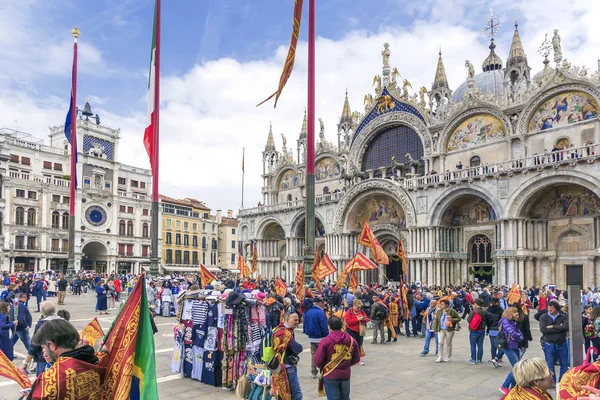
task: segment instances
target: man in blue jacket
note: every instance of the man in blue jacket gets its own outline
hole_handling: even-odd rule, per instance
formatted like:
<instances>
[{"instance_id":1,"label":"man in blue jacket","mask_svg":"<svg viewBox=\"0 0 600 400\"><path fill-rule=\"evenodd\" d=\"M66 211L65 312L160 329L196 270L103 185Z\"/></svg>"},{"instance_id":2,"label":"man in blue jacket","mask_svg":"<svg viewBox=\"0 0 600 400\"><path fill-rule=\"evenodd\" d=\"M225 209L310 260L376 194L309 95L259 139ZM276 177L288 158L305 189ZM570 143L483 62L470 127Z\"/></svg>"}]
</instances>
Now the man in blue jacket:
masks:
<instances>
[{"instance_id":1,"label":"man in blue jacket","mask_svg":"<svg viewBox=\"0 0 600 400\"><path fill-rule=\"evenodd\" d=\"M303 332L308 336L311 348L311 372L313 379L317 379L317 368L314 363L314 356L322 339L328 336L329 332L327 322L327 318L322 308L323 306L323 299L317 297L312 300L312 306L304 313ZM308 302L310 305L310 299L306 299Z\"/></svg>"},{"instance_id":2,"label":"man in blue jacket","mask_svg":"<svg viewBox=\"0 0 600 400\"><path fill-rule=\"evenodd\" d=\"M36 279L35 283L33 284L33 288L32 293L36 296L37 304L37 308L36 312L40 312L40 305L44 296L44 283L41 279L39 275Z\"/></svg>"},{"instance_id":3,"label":"man in blue jacket","mask_svg":"<svg viewBox=\"0 0 600 400\"><path fill-rule=\"evenodd\" d=\"M16 312L14 305L11 305L10 314L11 321L18 321L12 340L13 347L20 338L23 343L28 352L31 346L30 341L29 329L32 327L32 316L25 304L27 300L27 293L20 293L18 299L18 304Z\"/></svg>"}]
</instances>

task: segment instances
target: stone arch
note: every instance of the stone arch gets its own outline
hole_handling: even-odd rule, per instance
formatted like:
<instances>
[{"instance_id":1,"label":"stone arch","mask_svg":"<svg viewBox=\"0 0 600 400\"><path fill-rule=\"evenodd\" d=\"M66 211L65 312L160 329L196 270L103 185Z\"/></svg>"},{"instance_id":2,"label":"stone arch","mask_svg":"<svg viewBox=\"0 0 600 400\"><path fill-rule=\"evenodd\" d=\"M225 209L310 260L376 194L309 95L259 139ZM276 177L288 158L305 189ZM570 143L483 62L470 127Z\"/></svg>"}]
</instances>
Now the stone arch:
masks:
<instances>
[{"instance_id":1,"label":"stone arch","mask_svg":"<svg viewBox=\"0 0 600 400\"><path fill-rule=\"evenodd\" d=\"M408 195L397 183L384 179L369 179L351 187L342 198L337 207L334 215L333 226L335 232L341 232L346 231L346 222L349 213L356 205L360 201L370 195L377 194L389 196L399 203L404 215L406 226L414 226L416 223L416 212L413 203Z\"/></svg>"},{"instance_id":2,"label":"stone arch","mask_svg":"<svg viewBox=\"0 0 600 400\"><path fill-rule=\"evenodd\" d=\"M557 86L548 90L543 88L525 104L519 120L518 121L519 132L524 133L529 132L529 123L534 114L543 103L552 97L564 92L571 91L580 91L591 95L600 105L600 92L595 88L589 85L589 82L583 82L573 82ZM565 77L562 72L557 70L555 71L553 79L549 79L548 82L565 81Z\"/></svg>"},{"instance_id":3,"label":"stone arch","mask_svg":"<svg viewBox=\"0 0 600 400\"><path fill-rule=\"evenodd\" d=\"M248 225L244 224L242 225L241 225L239 229L240 233L239 238L242 242L247 242L245 241L249 240L249 233L250 231Z\"/></svg>"},{"instance_id":4,"label":"stone arch","mask_svg":"<svg viewBox=\"0 0 600 400\"><path fill-rule=\"evenodd\" d=\"M555 248L557 254L568 252L573 253L590 250L594 249L593 239L593 235L590 235L589 232L585 232L573 224L570 224L561 230L556 233L556 239L554 243ZM580 248L565 250L561 250L559 246L563 240L572 235L582 239L585 244L583 249L578 249Z\"/></svg>"},{"instance_id":5,"label":"stone arch","mask_svg":"<svg viewBox=\"0 0 600 400\"><path fill-rule=\"evenodd\" d=\"M424 154L424 158L430 157L432 150L431 136L428 128L424 122L416 116L410 113L398 111L384 113L380 116L373 119L364 126L352 144L350 152L350 159L360 171L362 168L362 162L364 154L372 140L380 133L387 128L393 127L399 125L404 125L414 130L419 137L423 145Z\"/></svg>"},{"instance_id":6,"label":"stone arch","mask_svg":"<svg viewBox=\"0 0 600 400\"><path fill-rule=\"evenodd\" d=\"M502 122L507 133L504 140L508 140L514 133L509 120L499 109L487 107L478 107L459 114L450 121L442 132L438 144L438 153L446 153L448 141L459 125L469 118L480 114L484 115L488 115L496 118ZM464 149L462 150L454 150L458 152L468 150ZM499 140L495 143L502 142L502 140Z\"/></svg>"},{"instance_id":7,"label":"stone arch","mask_svg":"<svg viewBox=\"0 0 600 400\"><path fill-rule=\"evenodd\" d=\"M109 250L105 243L95 240L91 240L86 243L82 248L82 254L88 259L95 260L99 258L106 258L109 254Z\"/></svg>"},{"instance_id":8,"label":"stone arch","mask_svg":"<svg viewBox=\"0 0 600 400\"><path fill-rule=\"evenodd\" d=\"M283 228L284 225L281 220L275 217L270 217L260 222L256 229L256 233L255 237L258 239L263 239L263 237L265 233L266 228L270 226L272 224L276 224L280 226L284 232L285 234L285 230Z\"/></svg>"},{"instance_id":9,"label":"stone arch","mask_svg":"<svg viewBox=\"0 0 600 400\"><path fill-rule=\"evenodd\" d=\"M553 185L578 185L588 189L600 198L600 180L592 176L576 171L563 170L559 174L541 177L537 176L533 176L521 185L508 200L506 204L506 218L516 218L521 215L525 206L530 198L536 195L540 190Z\"/></svg>"},{"instance_id":10,"label":"stone arch","mask_svg":"<svg viewBox=\"0 0 600 400\"><path fill-rule=\"evenodd\" d=\"M290 226L290 231L288 237L298 237L298 231L305 220L305 211L300 211L292 218L292 222ZM325 221L321 214L315 211L315 219L318 219L324 227L323 221Z\"/></svg>"},{"instance_id":11,"label":"stone arch","mask_svg":"<svg viewBox=\"0 0 600 400\"><path fill-rule=\"evenodd\" d=\"M443 225L442 220L447 209L457 200L461 197L469 195L476 196L486 201L492 208L495 214L497 220L504 216L504 211L500 203L496 197L486 190L480 187L474 188L471 187L458 190L454 188L448 190L438 197L436 201L432 206L433 212L429 215L428 226L438 226Z\"/></svg>"}]
</instances>

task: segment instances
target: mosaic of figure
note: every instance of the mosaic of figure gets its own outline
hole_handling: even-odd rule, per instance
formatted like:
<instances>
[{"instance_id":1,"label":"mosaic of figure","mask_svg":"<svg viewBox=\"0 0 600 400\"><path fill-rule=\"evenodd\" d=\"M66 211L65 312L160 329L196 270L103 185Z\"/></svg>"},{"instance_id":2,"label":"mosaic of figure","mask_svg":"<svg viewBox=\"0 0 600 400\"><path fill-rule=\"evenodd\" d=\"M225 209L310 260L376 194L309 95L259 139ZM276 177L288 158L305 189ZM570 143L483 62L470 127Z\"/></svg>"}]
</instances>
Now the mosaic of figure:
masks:
<instances>
[{"instance_id":1,"label":"mosaic of figure","mask_svg":"<svg viewBox=\"0 0 600 400\"><path fill-rule=\"evenodd\" d=\"M471 225L485 223L496 220L497 218L493 209L485 200L478 198L472 198L464 202L456 202L446 210L442 218L443 225L458 226Z\"/></svg>"},{"instance_id":2,"label":"mosaic of figure","mask_svg":"<svg viewBox=\"0 0 600 400\"><path fill-rule=\"evenodd\" d=\"M391 224L401 228L406 227L405 214L398 202L388 196L382 195L375 195L367 198L355 205L347 220L347 226L351 229L360 230L362 226L363 221L367 221L369 225L373 226L383 224Z\"/></svg>"},{"instance_id":3,"label":"mosaic of figure","mask_svg":"<svg viewBox=\"0 0 600 400\"><path fill-rule=\"evenodd\" d=\"M315 169L315 177L316 181L319 181L327 179L336 177L340 175L341 170L340 166L338 162L331 158L326 158L317 162Z\"/></svg>"},{"instance_id":4,"label":"mosaic of figure","mask_svg":"<svg viewBox=\"0 0 600 400\"><path fill-rule=\"evenodd\" d=\"M283 229L279 224L273 223L266 228L263 235L264 239L271 240L280 240L285 238L285 235Z\"/></svg>"},{"instance_id":5,"label":"mosaic of figure","mask_svg":"<svg viewBox=\"0 0 600 400\"><path fill-rule=\"evenodd\" d=\"M460 124L449 137L447 147L447 151L452 151L461 150L480 145L489 142L497 141L503 139L506 135L506 130L504 124L497 118L493 116L484 114L478 114L467 119Z\"/></svg>"},{"instance_id":6,"label":"mosaic of figure","mask_svg":"<svg viewBox=\"0 0 600 400\"><path fill-rule=\"evenodd\" d=\"M541 201L534 201L530 206L531 210L529 214L534 218L555 218L577 216L596 214L600 213L600 198L588 189L577 186L562 186L564 187L553 188L548 192L540 196Z\"/></svg>"},{"instance_id":7,"label":"mosaic of figure","mask_svg":"<svg viewBox=\"0 0 600 400\"><path fill-rule=\"evenodd\" d=\"M281 177L279 185L279 189L288 189L299 185L299 177L297 172L293 170L289 170L284 173L285 174Z\"/></svg>"},{"instance_id":8,"label":"mosaic of figure","mask_svg":"<svg viewBox=\"0 0 600 400\"><path fill-rule=\"evenodd\" d=\"M538 108L529 122L529 131L535 131L548 129L563 126L581 121L592 119L598 116L598 103L592 96L583 92L571 91L559 94L547 100L542 104Z\"/></svg>"}]
</instances>

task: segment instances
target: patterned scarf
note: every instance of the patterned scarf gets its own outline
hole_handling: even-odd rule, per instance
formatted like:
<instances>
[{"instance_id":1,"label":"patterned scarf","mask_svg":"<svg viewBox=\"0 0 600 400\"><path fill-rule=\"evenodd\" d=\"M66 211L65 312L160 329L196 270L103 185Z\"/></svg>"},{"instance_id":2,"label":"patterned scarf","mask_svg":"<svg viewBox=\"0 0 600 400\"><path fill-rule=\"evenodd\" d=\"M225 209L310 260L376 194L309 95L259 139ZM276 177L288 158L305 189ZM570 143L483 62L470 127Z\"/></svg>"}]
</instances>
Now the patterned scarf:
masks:
<instances>
[{"instance_id":1,"label":"patterned scarf","mask_svg":"<svg viewBox=\"0 0 600 400\"><path fill-rule=\"evenodd\" d=\"M517 385L512 388L510 392L501 399L504 400L552 400L552 398L547 392L543 391L536 387L522 387Z\"/></svg>"}]
</instances>

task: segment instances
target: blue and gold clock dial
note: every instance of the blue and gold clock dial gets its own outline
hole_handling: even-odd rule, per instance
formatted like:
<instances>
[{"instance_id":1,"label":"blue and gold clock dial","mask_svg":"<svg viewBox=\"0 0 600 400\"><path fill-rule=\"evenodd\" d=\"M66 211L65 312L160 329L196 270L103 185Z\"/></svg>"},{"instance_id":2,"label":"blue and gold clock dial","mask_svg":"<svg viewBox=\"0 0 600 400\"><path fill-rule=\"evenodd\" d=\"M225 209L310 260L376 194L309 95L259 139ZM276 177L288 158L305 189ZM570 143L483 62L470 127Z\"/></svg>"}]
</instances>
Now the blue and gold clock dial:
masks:
<instances>
[{"instance_id":1,"label":"blue and gold clock dial","mask_svg":"<svg viewBox=\"0 0 600 400\"><path fill-rule=\"evenodd\" d=\"M107 220L107 212L100 206L94 205L87 208L85 212L85 216L88 223L93 226L97 227L101 226L105 224Z\"/></svg>"}]
</instances>

